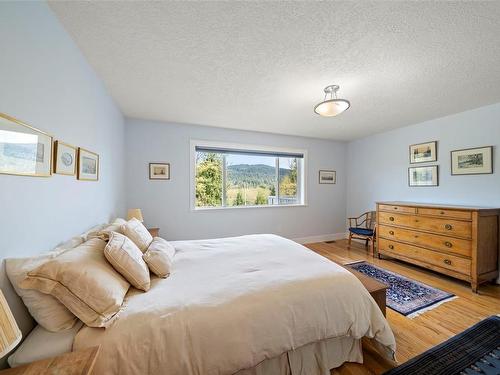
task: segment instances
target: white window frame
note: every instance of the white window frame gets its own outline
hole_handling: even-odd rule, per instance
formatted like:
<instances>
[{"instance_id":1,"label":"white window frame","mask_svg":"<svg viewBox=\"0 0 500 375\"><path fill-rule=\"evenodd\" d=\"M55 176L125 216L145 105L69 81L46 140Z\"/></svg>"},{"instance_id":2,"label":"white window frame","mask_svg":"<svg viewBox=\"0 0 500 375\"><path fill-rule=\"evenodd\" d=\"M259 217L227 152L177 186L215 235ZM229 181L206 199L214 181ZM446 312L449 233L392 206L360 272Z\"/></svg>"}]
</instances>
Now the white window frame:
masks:
<instances>
[{"instance_id":1,"label":"white window frame","mask_svg":"<svg viewBox=\"0 0 500 375\"><path fill-rule=\"evenodd\" d=\"M288 148L268 146L222 142L206 140L190 139L190 172L189 176L190 196L190 205L191 211L223 210L244 209L260 209L284 207L303 207L307 206L307 150L303 149ZM202 207L196 207L196 200L195 181L196 175L196 146L202 147L225 148L231 149L256 151L298 154L303 154L302 164L298 167L298 171L301 175L300 185L298 188L301 198L301 203L284 205L272 205L230 206Z\"/></svg>"}]
</instances>

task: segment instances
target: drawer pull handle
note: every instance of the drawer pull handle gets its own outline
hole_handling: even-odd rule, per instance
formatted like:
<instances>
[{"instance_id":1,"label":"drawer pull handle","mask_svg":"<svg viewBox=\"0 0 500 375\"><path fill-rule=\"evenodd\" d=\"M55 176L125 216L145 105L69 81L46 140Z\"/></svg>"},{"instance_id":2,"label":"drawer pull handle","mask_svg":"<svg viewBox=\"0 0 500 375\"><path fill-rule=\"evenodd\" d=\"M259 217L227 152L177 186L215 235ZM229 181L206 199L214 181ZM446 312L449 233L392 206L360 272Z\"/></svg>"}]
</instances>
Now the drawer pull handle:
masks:
<instances>
[{"instance_id":1,"label":"drawer pull handle","mask_svg":"<svg viewBox=\"0 0 500 375\"><path fill-rule=\"evenodd\" d=\"M452 260L446 259L444 261L445 264L450 265L451 265L452 262L450 261Z\"/></svg>"},{"instance_id":2,"label":"drawer pull handle","mask_svg":"<svg viewBox=\"0 0 500 375\"><path fill-rule=\"evenodd\" d=\"M443 215L446 213L443 211L441 211L440 214Z\"/></svg>"},{"instance_id":3,"label":"drawer pull handle","mask_svg":"<svg viewBox=\"0 0 500 375\"><path fill-rule=\"evenodd\" d=\"M399 207L394 207L394 210L397 210L398 208Z\"/></svg>"},{"instance_id":4,"label":"drawer pull handle","mask_svg":"<svg viewBox=\"0 0 500 375\"><path fill-rule=\"evenodd\" d=\"M394 217L389 217L390 222L391 221L394 221Z\"/></svg>"},{"instance_id":5,"label":"drawer pull handle","mask_svg":"<svg viewBox=\"0 0 500 375\"><path fill-rule=\"evenodd\" d=\"M449 248L451 248L453 246L451 242L447 241L446 240L445 245Z\"/></svg>"},{"instance_id":6,"label":"drawer pull handle","mask_svg":"<svg viewBox=\"0 0 500 375\"><path fill-rule=\"evenodd\" d=\"M394 249L394 246L392 245L387 246L390 248L388 249Z\"/></svg>"},{"instance_id":7,"label":"drawer pull handle","mask_svg":"<svg viewBox=\"0 0 500 375\"><path fill-rule=\"evenodd\" d=\"M452 230L453 228L451 224L446 224L445 227L446 230Z\"/></svg>"},{"instance_id":8,"label":"drawer pull handle","mask_svg":"<svg viewBox=\"0 0 500 375\"><path fill-rule=\"evenodd\" d=\"M389 231L390 236L391 235L394 235L394 231L390 230L392 231Z\"/></svg>"}]
</instances>

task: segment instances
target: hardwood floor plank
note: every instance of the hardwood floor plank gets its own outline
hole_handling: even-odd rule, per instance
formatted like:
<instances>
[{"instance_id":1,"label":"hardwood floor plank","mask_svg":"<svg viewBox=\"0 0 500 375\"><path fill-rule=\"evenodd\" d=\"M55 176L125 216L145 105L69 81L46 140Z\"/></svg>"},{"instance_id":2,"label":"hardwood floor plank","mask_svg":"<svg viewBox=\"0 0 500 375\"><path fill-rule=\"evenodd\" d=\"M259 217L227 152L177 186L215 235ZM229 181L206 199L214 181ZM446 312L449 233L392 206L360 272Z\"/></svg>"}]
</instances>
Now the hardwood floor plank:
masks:
<instances>
[{"instance_id":1,"label":"hardwood floor plank","mask_svg":"<svg viewBox=\"0 0 500 375\"><path fill-rule=\"evenodd\" d=\"M387 308L387 319L393 330L397 343L396 358L400 364L459 333L483 319L489 316L500 313L500 286L488 283L481 286L478 295L472 292L468 283L418 267L395 260L374 258L369 255L363 243L353 243L349 250L346 240L340 240L333 243L316 243L305 245L310 249L327 258L337 263L342 264L363 260L445 291L455 294L458 298L424 313L412 319L407 318L391 309ZM363 341L364 365L348 363L332 371L331 374L342 375L355 375L380 374L393 367L392 363L382 358L370 344Z\"/></svg>"}]
</instances>

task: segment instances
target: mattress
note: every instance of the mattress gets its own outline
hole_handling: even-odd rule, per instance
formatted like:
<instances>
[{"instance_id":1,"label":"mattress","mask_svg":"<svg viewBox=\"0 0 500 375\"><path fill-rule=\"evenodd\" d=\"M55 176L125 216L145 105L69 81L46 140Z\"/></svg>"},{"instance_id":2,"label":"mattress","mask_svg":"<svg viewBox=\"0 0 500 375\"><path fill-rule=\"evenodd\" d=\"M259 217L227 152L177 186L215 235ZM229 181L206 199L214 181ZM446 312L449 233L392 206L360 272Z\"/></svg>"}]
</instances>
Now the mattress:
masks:
<instances>
[{"instance_id":1,"label":"mattress","mask_svg":"<svg viewBox=\"0 0 500 375\"><path fill-rule=\"evenodd\" d=\"M395 340L390 327L375 302L357 278L345 269L294 242L275 235L251 235L238 237L207 240L171 242L176 250L172 273L168 279L153 278L149 292L131 289L126 298L124 307L115 323L106 329L83 327L75 338L74 350L101 344L101 353L97 360L95 369L98 374L167 374L172 375L209 374L233 374L253 368L264 362L313 343L336 338L348 338L351 343L366 336L375 339L390 357L395 352Z\"/></svg>"}]
</instances>

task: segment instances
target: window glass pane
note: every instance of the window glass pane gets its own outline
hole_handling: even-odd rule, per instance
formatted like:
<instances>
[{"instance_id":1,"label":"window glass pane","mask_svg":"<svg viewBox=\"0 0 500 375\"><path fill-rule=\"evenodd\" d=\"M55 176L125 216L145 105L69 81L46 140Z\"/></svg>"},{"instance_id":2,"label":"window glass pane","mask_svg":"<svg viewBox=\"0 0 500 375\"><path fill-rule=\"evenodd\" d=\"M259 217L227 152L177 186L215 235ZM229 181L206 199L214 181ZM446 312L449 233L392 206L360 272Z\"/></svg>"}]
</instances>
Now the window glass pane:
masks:
<instances>
[{"instance_id":1,"label":"window glass pane","mask_svg":"<svg viewBox=\"0 0 500 375\"><path fill-rule=\"evenodd\" d=\"M224 149L199 149L195 151L196 158L194 188L195 194L195 207L224 207L302 204L302 156L298 157L291 154L274 154L262 152L257 153L250 151L240 150L228 151Z\"/></svg>"},{"instance_id":2,"label":"window glass pane","mask_svg":"<svg viewBox=\"0 0 500 375\"><path fill-rule=\"evenodd\" d=\"M226 186L226 206L244 206L265 205L269 204L269 197L275 192L276 176L276 158L268 156L259 156L244 154L226 154L226 163L227 167L226 172L227 179Z\"/></svg>"},{"instance_id":3,"label":"window glass pane","mask_svg":"<svg viewBox=\"0 0 500 375\"><path fill-rule=\"evenodd\" d=\"M279 157L279 204L283 205L286 204L299 204L298 195L298 162L297 158L289 158Z\"/></svg>"},{"instance_id":4,"label":"window glass pane","mask_svg":"<svg viewBox=\"0 0 500 375\"><path fill-rule=\"evenodd\" d=\"M196 201L196 207L213 207L222 206L223 187L223 158L221 154L204 152L196 152L196 183L195 187Z\"/></svg>"}]
</instances>

